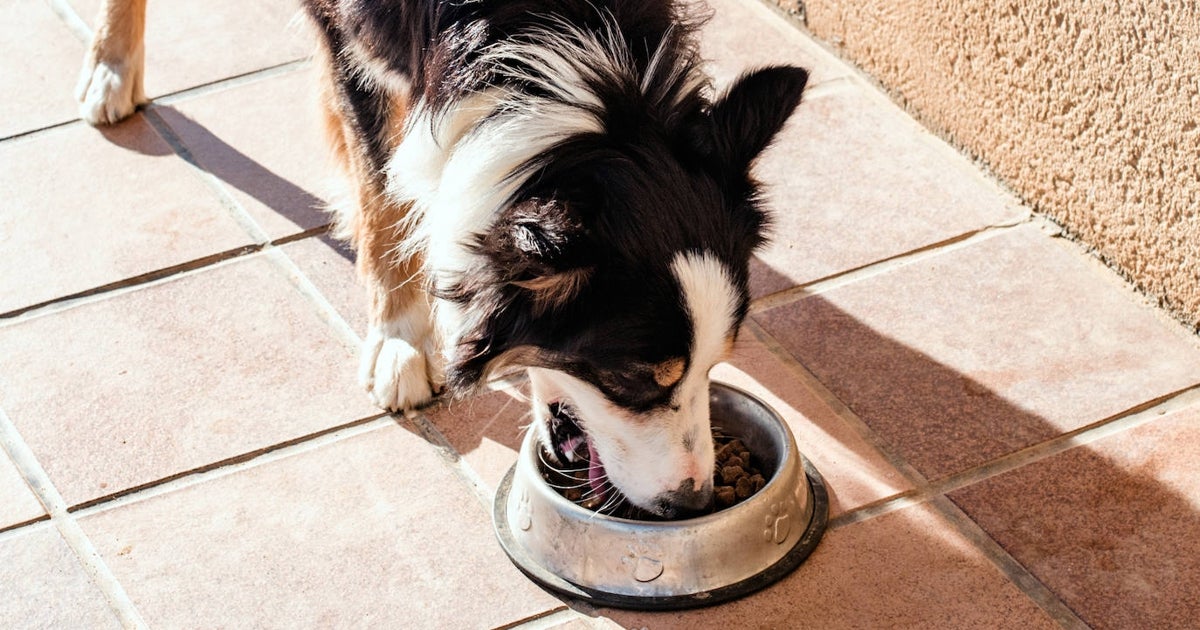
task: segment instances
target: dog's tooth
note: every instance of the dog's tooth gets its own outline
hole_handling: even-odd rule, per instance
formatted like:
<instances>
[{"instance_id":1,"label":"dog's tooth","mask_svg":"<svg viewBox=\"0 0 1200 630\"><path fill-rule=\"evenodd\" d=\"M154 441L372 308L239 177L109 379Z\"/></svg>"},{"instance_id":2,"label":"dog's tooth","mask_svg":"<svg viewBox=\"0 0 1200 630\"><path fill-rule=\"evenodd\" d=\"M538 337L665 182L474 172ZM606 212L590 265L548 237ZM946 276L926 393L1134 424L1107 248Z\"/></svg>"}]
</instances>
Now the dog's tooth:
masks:
<instances>
[{"instance_id":1,"label":"dog's tooth","mask_svg":"<svg viewBox=\"0 0 1200 630\"><path fill-rule=\"evenodd\" d=\"M580 461L583 459L578 452L579 448L582 444L584 440L582 437L573 437L566 440L562 445L563 455L566 460L571 463L575 463Z\"/></svg>"}]
</instances>

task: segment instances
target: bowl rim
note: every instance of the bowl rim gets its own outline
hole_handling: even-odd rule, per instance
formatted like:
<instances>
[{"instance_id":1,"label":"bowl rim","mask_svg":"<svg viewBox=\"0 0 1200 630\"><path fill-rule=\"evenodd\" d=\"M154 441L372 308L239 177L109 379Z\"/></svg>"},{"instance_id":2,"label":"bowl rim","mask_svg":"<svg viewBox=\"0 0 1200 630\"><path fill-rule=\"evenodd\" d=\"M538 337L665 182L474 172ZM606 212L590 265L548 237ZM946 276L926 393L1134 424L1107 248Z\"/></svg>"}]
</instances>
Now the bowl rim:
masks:
<instances>
[{"instance_id":1,"label":"bowl rim","mask_svg":"<svg viewBox=\"0 0 1200 630\"><path fill-rule=\"evenodd\" d=\"M503 550L517 568L533 581L551 592L595 606L608 606L625 609L659 611L676 610L709 606L746 596L778 581L800 566L816 548L828 526L829 499L824 480L813 464L797 449L790 429L774 409L757 397L738 387L714 381L712 382L749 397L772 413L786 433L807 485L811 510L809 520L804 531L783 557L748 578L706 591L673 595L629 595L605 591L576 584L556 574L534 561L518 541L507 518L509 497L519 461L511 466L496 490L492 510L493 528ZM673 521L642 521L597 515L621 525L634 524L641 526L663 525L673 528L685 523L694 525L752 502L758 496L763 495L764 486L756 495L730 508L699 517ZM543 483L542 486L554 496L582 512L596 514L569 501Z\"/></svg>"}]
</instances>

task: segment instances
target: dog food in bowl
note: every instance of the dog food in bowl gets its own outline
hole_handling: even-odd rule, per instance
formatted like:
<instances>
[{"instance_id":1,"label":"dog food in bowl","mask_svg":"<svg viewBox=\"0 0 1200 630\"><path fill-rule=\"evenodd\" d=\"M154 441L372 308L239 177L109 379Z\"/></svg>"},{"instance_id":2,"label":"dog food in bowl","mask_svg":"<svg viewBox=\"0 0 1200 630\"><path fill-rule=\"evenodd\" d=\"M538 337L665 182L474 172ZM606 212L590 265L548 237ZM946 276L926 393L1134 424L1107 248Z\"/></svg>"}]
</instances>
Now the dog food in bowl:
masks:
<instances>
[{"instance_id":1,"label":"dog food in bowl","mask_svg":"<svg viewBox=\"0 0 1200 630\"><path fill-rule=\"evenodd\" d=\"M754 456L740 439L715 429L713 436L715 451L715 463L713 500L707 508L692 516L708 514L730 507L747 499L766 485L766 478L760 469ZM565 466L555 466L544 452L541 457L541 474L547 484L568 500L587 509L618 517L639 520L660 520L656 517L605 492L598 492L590 486L588 472L591 465L584 448L575 454L577 460Z\"/></svg>"}]
</instances>

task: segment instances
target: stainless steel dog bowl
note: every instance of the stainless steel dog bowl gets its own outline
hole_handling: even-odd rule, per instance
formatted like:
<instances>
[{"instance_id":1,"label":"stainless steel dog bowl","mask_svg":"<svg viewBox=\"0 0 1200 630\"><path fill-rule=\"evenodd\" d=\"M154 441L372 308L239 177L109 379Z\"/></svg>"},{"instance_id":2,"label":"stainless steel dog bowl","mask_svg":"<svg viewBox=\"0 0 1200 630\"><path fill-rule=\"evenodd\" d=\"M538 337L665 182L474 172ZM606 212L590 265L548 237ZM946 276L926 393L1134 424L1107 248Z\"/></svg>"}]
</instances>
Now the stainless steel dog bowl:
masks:
<instances>
[{"instance_id":1,"label":"stainless steel dog bowl","mask_svg":"<svg viewBox=\"0 0 1200 630\"><path fill-rule=\"evenodd\" d=\"M729 508L697 518L674 521L637 521L597 514L572 503L549 486L539 472L538 444L532 431L526 435L517 462L503 480L494 499L493 522L501 545L518 568L547 589L597 605L656 610L704 606L740 597L773 583L800 565L818 543L827 523L828 500L821 476L799 452L789 428L773 410L752 395L728 385L713 383L709 392L712 424L741 439L759 460L769 481L758 493Z\"/></svg>"}]
</instances>

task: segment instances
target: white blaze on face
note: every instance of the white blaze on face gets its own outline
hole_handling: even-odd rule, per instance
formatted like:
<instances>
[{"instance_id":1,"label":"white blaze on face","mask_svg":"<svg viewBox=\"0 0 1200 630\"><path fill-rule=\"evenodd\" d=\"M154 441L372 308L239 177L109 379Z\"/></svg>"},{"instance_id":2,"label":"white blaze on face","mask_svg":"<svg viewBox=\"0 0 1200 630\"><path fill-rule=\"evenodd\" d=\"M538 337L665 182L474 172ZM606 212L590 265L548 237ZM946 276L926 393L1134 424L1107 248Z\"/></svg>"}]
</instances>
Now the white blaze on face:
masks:
<instances>
[{"instance_id":1,"label":"white blaze on face","mask_svg":"<svg viewBox=\"0 0 1200 630\"><path fill-rule=\"evenodd\" d=\"M680 409L671 420L681 435L689 436L694 448L683 456L685 462L695 459L696 467L705 473L703 481L707 481L714 465L714 457L709 414L709 370L728 353L734 329L739 296L723 263L710 253L678 253L672 265L692 325L693 339L687 370L677 388L674 400Z\"/></svg>"},{"instance_id":2,"label":"white blaze on face","mask_svg":"<svg viewBox=\"0 0 1200 630\"><path fill-rule=\"evenodd\" d=\"M685 371L667 408L643 414L634 414L611 403L592 385L561 372L545 369L529 369L535 404L542 406L557 400L567 400L574 406L603 463L611 482L633 503L644 508L651 508L662 495L678 489L689 478L697 491L710 480L714 465L714 453L709 415L708 372L726 354L735 323L738 295L723 264L712 255L703 253L680 253L670 267L680 287L680 296L692 325L693 342Z\"/></svg>"},{"instance_id":3,"label":"white blaze on face","mask_svg":"<svg viewBox=\"0 0 1200 630\"><path fill-rule=\"evenodd\" d=\"M707 385L707 370L724 357L732 334L739 300L739 296L723 263L711 254L694 252L678 254L671 266L681 289L693 327L693 343L691 360L685 379L696 376L696 367L703 367L702 379ZM705 404L707 407L707 396L705 391Z\"/></svg>"}]
</instances>

